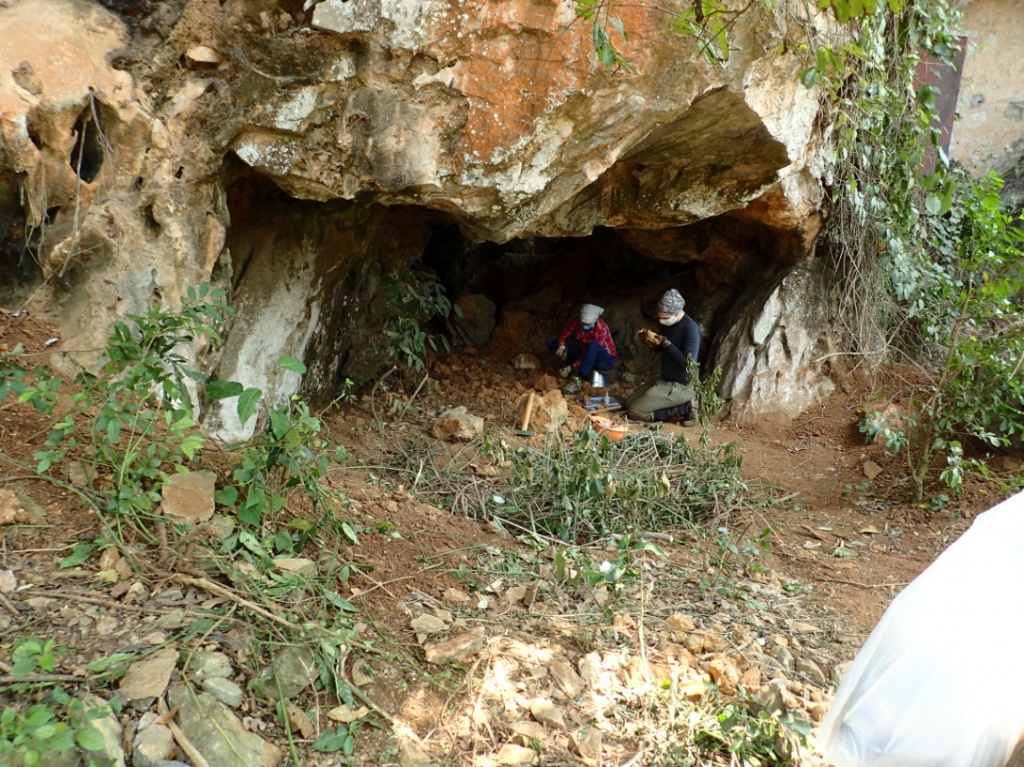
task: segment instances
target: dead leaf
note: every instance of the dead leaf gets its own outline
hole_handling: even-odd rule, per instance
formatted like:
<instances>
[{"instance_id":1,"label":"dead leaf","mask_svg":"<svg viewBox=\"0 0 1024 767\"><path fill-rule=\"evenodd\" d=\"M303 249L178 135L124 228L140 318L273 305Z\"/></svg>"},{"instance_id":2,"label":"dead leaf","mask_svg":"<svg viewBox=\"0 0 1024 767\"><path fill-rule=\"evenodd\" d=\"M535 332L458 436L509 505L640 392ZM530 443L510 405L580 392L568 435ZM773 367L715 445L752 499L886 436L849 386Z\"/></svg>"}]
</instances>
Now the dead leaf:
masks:
<instances>
[{"instance_id":1,"label":"dead leaf","mask_svg":"<svg viewBox=\"0 0 1024 767\"><path fill-rule=\"evenodd\" d=\"M159 716L151 723L165 726L174 720L176 715L179 710L180 706L176 706Z\"/></svg>"},{"instance_id":2,"label":"dead leaf","mask_svg":"<svg viewBox=\"0 0 1024 767\"><path fill-rule=\"evenodd\" d=\"M98 562L98 568L100 571L113 570L118 562L122 558L117 549L113 547L107 547L102 553Z\"/></svg>"},{"instance_id":3,"label":"dead leaf","mask_svg":"<svg viewBox=\"0 0 1024 767\"><path fill-rule=\"evenodd\" d=\"M311 738L315 731L312 723L304 711L297 705L291 701L285 701L286 710L288 715L289 722L292 732L299 732L303 739L307 739Z\"/></svg>"},{"instance_id":4,"label":"dead leaf","mask_svg":"<svg viewBox=\"0 0 1024 767\"><path fill-rule=\"evenodd\" d=\"M864 535L872 535L879 534L879 530L873 526L868 526L858 531Z\"/></svg>"},{"instance_id":5,"label":"dead leaf","mask_svg":"<svg viewBox=\"0 0 1024 767\"><path fill-rule=\"evenodd\" d=\"M350 723L366 717L370 713L368 708L364 706L357 709L353 709L345 705L341 705L329 711L326 715L332 720L341 723Z\"/></svg>"}]
</instances>

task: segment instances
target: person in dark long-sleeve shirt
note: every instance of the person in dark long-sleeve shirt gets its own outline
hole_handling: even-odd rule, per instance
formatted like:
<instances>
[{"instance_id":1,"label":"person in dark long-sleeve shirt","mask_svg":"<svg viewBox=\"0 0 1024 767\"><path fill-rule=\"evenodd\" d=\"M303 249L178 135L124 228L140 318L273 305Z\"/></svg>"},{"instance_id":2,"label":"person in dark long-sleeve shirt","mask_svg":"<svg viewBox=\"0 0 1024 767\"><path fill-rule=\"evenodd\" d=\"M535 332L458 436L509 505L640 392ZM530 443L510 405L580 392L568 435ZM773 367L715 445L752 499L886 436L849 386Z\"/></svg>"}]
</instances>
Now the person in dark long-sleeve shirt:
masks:
<instances>
[{"instance_id":1,"label":"person in dark long-sleeve shirt","mask_svg":"<svg viewBox=\"0 0 1024 767\"><path fill-rule=\"evenodd\" d=\"M691 370L695 372L702 332L696 322L684 312L686 302L676 289L670 289L659 299L657 315L662 328L660 335L645 329L640 331L641 339L661 353L660 377L655 382L638 390L626 400L626 410L632 418L645 421L679 420L685 425L696 425L693 403L695 391L690 378Z\"/></svg>"}]
</instances>

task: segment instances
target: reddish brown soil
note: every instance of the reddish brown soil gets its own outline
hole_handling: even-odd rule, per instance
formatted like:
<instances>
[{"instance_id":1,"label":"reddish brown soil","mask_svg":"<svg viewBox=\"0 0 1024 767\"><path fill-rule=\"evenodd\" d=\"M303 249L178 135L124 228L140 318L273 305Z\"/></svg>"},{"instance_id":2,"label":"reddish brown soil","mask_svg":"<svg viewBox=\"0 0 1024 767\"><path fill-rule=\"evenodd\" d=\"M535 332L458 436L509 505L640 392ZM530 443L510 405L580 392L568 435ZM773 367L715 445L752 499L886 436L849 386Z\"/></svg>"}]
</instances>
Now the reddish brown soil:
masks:
<instances>
[{"instance_id":1,"label":"reddish brown soil","mask_svg":"<svg viewBox=\"0 0 1024 767\"><path fill-rule=\"evenodd\" d=\"M737 442L743 457L742 475L753 487L760 483L780 502L742 518L721 519L734 536L755 535L767 527L771 548L761 560L780 582L801 595L803 610L829 631L850 659L894 596L964 530L973 516L1003 499L994 483L971 482L943 508L931 510L910 503L906 466L878 445L867 445L856 427L863 408L896 389L897 383L852 372L835 394L791 423L715 424L710 433L712 443ZM406 602L423 597L437 599L449 588L466 588L459 570L473 569L483 548L516 550L521 545L485 522L448 513L412 497L404 485L378 481L386 454L414 437L429 440L436 413L456 403L485 418L490 431L516 441L513 428L517 398L545 372L514 370L507 349L496 348L481 354L465 349L434 366L431 382L415 394L370 394L323 414L328 438L348 447L350 462L332 469L327 481L347 499L347 515L360 528L359 545L343 544L337 556L359 566L344 588L345 596L365 609L366 635L387 636L412 656L418 649L409 632ZM31 409L8 400L0 406L0 444L7 459L0 464L0 486L25 493L45 511L45 523L17 524L0 529L4 570L10 558L20 556L60 579L56 564L74 542L99 534L97 519L69 489L39 479L24 467L45 436L46 422ZM449 702L434 686L401 687L396 668L383 668L370 692L385 709L402 712L409 722L427 727ZM25 314L0 316L0 350L18 345L44 363L55 330ZM672 562L697 571L713 547L714 531L706 538L692 537L667 548ZM996 456L989 461L996 475L1020 466L1017 459ZM434 440L433 451L458 462L458 447ZM572 403L568 427L580 426L585 411ZM668 426L694 442L700 429ZM870 482L864 472L870 460L882 471ZM626 395L613 386L612 395Z\"/></svg>"}]
</instances>

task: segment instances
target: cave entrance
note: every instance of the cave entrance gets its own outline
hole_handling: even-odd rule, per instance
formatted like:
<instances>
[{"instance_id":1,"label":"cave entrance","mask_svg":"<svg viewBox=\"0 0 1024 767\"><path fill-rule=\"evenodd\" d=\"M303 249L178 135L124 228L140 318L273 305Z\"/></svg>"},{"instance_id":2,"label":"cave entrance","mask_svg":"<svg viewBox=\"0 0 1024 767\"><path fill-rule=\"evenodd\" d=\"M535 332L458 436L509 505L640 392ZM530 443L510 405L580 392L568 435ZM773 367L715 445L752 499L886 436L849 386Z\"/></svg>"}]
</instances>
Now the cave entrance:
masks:
<instances>
[{"instance_id":1,"label":"cave entrance","mask_svg":"<svg viewBox=\"0 0 1024 767\"><path fill-rule=\"evenodd\" d=\"M658 230L599 228L586 237L523 237L503 243L472 241L453 216L417 206L390 206L338 200L323 203L296 199L259 174L238 169L227 190L231 222L227 235L230 279L237 324L251 325L234 338L259 337L259 359L245 360L248 349L227 350L226 359L239 354L238 365L265 370L250 384L263 388L272 378L276 349L299 350L309 369L302 385L310 399L330 402L352 381L358 388L374 382L396 361L393 352L408 327L458 348L473 347L497 365L509 364L518 354L531 353L545 361L548 343L585 301L602 306L622 361L627 362L645 354L635 335L640 327L653 327L656 301L667 288L677 288L687 300L687 312L703 327L702 364L712 352L711 340L751 289L792 258L797 249L765 224L739 215L723 216L683 227ZM421 298L439 290L462 311L446 318L430 311L434 304ZM419 362L436 354L419 335ZM221 377L238 377L229 369Z\"/></svg>"},{"instance_id":2,"label":"cave entrance","mask_svg":"<svg viewBox=\"0 0 1024 767\"><path fill-rule=\"evenodd\" d=\"M518 328L533 324L532 338L523 340L523 351L544 354L547 338L556 335L584 302L602 306L621 358L627 361L643 353L635 337L636 329L654 324L655 302L666 289L675 288L687 299L687 310L702 327L705 339L710 339L729 316L735 304L751 286L794 258L794 245L760 222L737 216L721 216L688 226L661 230L599 228L587 237L565 238L533 237L515 239L503 244L470 242L454 222L435 226L421 257L422 264L433 271L447 292L471 317L448 322L453 345L475 346L494 332L498 356L514 352L501 326L511 313L526 312L534 322L514 322ZM702 345L702 358L708 356L711 344ZM487 304L493 304L493 320L487 316Z\"/></svg>"}]
</instances>

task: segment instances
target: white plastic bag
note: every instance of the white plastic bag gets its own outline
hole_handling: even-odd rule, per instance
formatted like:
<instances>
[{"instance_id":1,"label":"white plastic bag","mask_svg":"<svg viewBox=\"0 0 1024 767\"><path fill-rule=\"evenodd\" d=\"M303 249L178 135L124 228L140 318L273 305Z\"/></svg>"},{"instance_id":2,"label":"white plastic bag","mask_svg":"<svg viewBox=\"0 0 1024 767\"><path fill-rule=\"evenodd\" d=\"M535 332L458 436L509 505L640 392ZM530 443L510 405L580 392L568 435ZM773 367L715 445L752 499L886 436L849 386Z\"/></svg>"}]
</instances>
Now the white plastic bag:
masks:
<instances>
[{"instance_id":1,"label":"white plastic bag","mask_svg":"<svg viewBox=\"0 0 1024 767\"><path fill-rule=\"evenodd\" d=\"M971 527L893 601L853 662L823 722L818 744L826 758L838 767L1003 767L1024 729L1024 496L1022 492L979 516Z\"/></svg>"}]
</instances>

